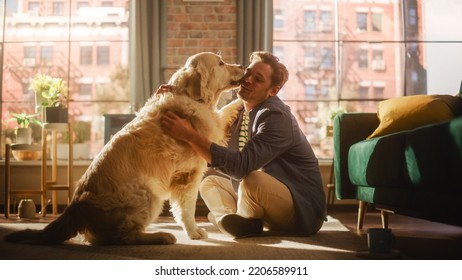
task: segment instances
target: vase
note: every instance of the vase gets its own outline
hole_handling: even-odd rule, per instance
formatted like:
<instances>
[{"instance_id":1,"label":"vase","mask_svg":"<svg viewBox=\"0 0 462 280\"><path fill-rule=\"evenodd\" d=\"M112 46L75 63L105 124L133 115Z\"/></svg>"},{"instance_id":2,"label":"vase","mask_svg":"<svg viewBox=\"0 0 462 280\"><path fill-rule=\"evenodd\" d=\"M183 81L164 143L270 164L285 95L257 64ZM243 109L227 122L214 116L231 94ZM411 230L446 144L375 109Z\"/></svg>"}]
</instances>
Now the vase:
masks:
<instances>
[{"instance_id":1,"label":"vase","mask_svg":"<svg viewBox=\"0 0 462 280\"><path fill-rule=\"evenodd\" d=\"M35 111L36 113L40 113L44 99L41 92L35 92Z\"/></svg>"},{"instance_id":2,"label":"vase","mask_svg":"<svg viewBox=\"0 0 462 280\"><path fill-rule=\"evenodd\" d=\"M28 128L17 128L16 133L16 144L31 144L32 142L32 131L31 127L26 127Z\"/></svg>"},{"instance_id":3,"label":"vase","mask_svg":"<svg viewBox=\"0 0 462 280\"><path fill-rule=\"evenodd\" d=\"M68 121L68 110L67 108L59 107L48 107L46 108L45 109L45 122L48 123L67 123Z\"/></svg>"},{"instance_id":4,"label":"vase","mask_svg":"<svg viewBox=\"0 0 462 280\"><path fill-rule=\"evenodd\" d=\"M18 214L19 218L24 219L31 219L35 218L36 214L36 207L34 201L31 199L22 199L19 204L18 209Z\"/></svg>"}]
</instances>

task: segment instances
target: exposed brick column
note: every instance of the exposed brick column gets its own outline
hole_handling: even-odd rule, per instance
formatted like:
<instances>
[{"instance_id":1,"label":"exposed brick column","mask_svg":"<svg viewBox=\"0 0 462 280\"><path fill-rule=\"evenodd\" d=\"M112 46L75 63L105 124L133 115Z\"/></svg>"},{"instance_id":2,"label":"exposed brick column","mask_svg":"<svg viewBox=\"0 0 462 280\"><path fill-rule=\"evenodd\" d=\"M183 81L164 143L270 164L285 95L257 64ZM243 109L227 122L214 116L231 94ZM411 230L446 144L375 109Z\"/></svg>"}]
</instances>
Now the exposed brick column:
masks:
<instances>
[{"instance_id":1,"label":"exposed brick column","mask_svg":"<svg viewBox=\"0 0 462 280\"><path fill-rule=\"evenodd\" d=\"M236 0L226 0L222 2L186 2L182 0L168 0L168 18L167 66L175 68L182 66L188 57L193 54L204 51L221 52L224 60L231 63L236 61L237 47L236 36L237 38L236 5ZM170 70L170 75L176 70Z\"/></svg>"}]
</instances>

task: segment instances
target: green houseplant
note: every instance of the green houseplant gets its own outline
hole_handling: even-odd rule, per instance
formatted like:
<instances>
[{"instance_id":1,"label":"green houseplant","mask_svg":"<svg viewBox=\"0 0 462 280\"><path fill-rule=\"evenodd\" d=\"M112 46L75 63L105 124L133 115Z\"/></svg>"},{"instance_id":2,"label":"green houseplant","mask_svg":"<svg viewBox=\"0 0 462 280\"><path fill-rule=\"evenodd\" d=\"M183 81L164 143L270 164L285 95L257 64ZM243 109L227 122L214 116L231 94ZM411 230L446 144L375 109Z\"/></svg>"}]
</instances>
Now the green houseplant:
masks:
<instances>
[{"instance_id":1,"label":"green houseplant","mask_svg":"<svg viewBox=\"0 0 462 280\"><path fill-rule=\"evenodd\" d=\"M9 114L13 117L8 120L11 121L16 121L20 129L21 128L28 128L31 123L34 123L40 126L42 125L42 122L35 118L39 115L37 114L17 113L11 113Z\"/></svg>"},{"instance_id":2,"label":"green houseplant","mask_svg":"<svg viewBox=\"0 0 462 280\"><path fill-rule=\"evenodd\" d=\"M34 90L36 97L36 108L45 108L44 113L44 118L46 122L50 122L67 123L68 119L67 100L68 102L68 89L63 79L54 77L44 74L39 73L34 77L30 86L30 89Z\"/></svg>"},{"instance_id":3,"label":"green houseplant","mask_svg":"<svg viewBox=\"0 0 462 280\"><path fill-rule=\"evenodd\" d=\"M12 117L7 121L16 121L18 126L15 130L16 140L16 145L23 147L21 148L12 150L12 153L15 159L20 161L25 160L38 160L41 155L41 151L36 149L30 149L32 142L32 129L29 124L34 124L42 126L42 122L36 118L39 114L15 113L9 113Z\"/></svg>"},{"instance_id":4,"label":"green houseplant","mask_svg":"<svg viewBox=\"0 0 462 280\"><path fill-rule=\"evenodd\" d=\"M40 126L42 125L42 122L35 118L39 115L38 114L16 113L9 113L12 117L7 121L16 121L18 125L18 127L16 130L16 143L19 144L31 144L32 140L31 141L32 130L30 126L28 126L32 123L36 124Z\"/></svg>"}]
</instances>

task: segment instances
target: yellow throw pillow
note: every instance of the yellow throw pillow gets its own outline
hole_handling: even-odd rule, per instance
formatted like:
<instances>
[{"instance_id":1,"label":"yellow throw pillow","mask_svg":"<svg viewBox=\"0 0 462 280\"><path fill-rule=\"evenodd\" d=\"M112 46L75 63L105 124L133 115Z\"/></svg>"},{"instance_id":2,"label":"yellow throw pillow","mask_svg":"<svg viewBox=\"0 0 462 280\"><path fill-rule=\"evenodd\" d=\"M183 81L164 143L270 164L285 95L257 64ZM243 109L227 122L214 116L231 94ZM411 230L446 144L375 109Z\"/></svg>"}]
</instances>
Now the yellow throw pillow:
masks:
<instances>
[{"instance_id":1,"label":"yellow throw pillow","mask_svg":"<svg viewBox=\"0 0 462 280\"><path fill-rule=\"evenodd\" d=\"M425 125L451 119L454 115L451 109L444 100L438 98L438 95L415 95L413 96L406 96L388 99L379 103L378 108L378 116L380 123L376 130L368 137L368 139L405 130L416 128Z\"/></svg>"}]
</instances>

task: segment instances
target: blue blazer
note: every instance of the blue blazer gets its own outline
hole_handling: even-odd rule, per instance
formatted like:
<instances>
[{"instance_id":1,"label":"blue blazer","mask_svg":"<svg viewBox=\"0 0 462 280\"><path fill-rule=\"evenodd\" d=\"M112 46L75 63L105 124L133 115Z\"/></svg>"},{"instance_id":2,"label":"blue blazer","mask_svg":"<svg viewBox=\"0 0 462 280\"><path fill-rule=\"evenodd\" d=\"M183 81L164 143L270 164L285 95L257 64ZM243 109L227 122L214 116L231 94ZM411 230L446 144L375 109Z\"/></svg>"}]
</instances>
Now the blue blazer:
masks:
<instances>
[{"instance_id":1,"label":"blue blazer","mask_svg":"<svg viewBox=\"0 0 462 280\"><path fill-rule=\"evenodd\" d=\"M326 203L318 161L309 143L299 127L288 106L276 96L268 99L249 112L250 119L249 126L249 139L242 151L238 151L238 141L240 125L242 118L243 109L242 108L239 117L231 127L231 135L227 148L214 143L211 147L212 160L211 167L217 168L234 179L240 180L252 171L259 170L266 172L286 185L292 194L298 223L298 234L305 235L310 234L319 223L320 219L326 220Z\"/></svg>"}]
</instances>

